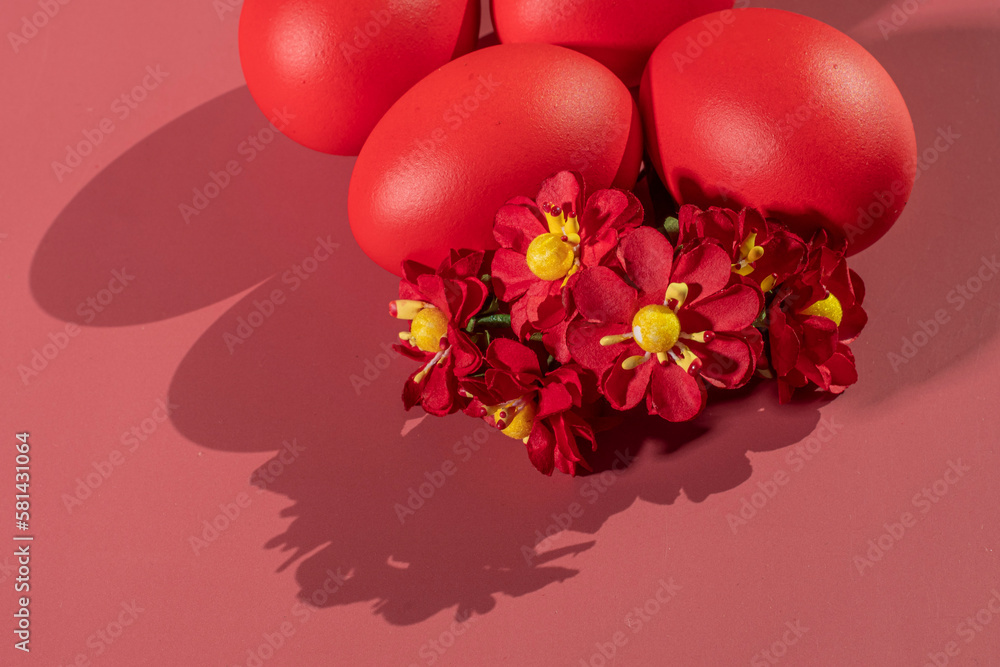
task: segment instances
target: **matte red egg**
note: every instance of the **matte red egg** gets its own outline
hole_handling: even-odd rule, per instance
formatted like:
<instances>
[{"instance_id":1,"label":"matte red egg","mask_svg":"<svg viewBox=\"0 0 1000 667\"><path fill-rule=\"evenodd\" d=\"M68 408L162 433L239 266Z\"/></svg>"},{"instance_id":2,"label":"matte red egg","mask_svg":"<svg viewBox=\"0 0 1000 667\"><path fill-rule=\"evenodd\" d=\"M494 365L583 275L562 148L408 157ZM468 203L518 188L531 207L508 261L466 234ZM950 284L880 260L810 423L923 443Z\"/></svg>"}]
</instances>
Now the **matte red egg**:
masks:
<instances>
[{"instance_id":1,"label":"matte red egg","mask_svg":"<svg viewBox=\"0 0 1000 667\"><path fill-rule=\"evenodd\" d=\"M660 41L673 30L690 20L708 13L733 7L733 0L619 0L615 3L602 0L491 0L491 12L498 39L504 43L545 43L565 46L589 55L610 68L630 87L639 85L645 64Z\"/></svg>"},{"instance_id":2,"label":"matte red egg","mask_svg":"<svg viewBox=\"0 0 1000 667\"><path fill-rule=\"evenodd\" d=\"M498 45L472 53L447 64L414 86L388 111L370 135L357 160L350 184L348 204L351 229L364 252L382 267L398 275L403 259L413 259L435 267L451 248L487 249L496 247L491 230L496 212L509 199L518 195L535 196L543 179L566 168L582 172L589 190L612 187L630 188L637 179L642 150L641 125L637 108L627 88L611 71L587 56L555 45Z\"/></svg>"},{"instance_id":3,"label":"matte red egg","mask_svg":"<svg viewBox=\"0 0 1000 667\"><path fill-rule=\"evenodd\" d=\"M780 10L754 8L713 14L686 24L665 38L651 57L643 77L640 96L650 156L660 176L681 204L759 207L804 235L822 226L849 239L849 255L864 249L883 236L898 218L910 195L916 170L916 144L911 118L898 88L876 59L848 36L817 20ZM710 32L703 22L719 20L723 29Z\"/></svg>"},{"instance_id":4,"label":"matte red egg","mask_svg":"<svg viewBox=\"0 0 1000 667\"><path fill-rule=\"evenodd\" d=\"M271 119L279 110L290 120L278 129L295 141L319 151L340 155L356 155L373 127L400 95L431 71L474 48L478 36L480 8L477 0L245 0L239 22L239 53L248 88L261 110Z\"/></svg>"}]
</instances>

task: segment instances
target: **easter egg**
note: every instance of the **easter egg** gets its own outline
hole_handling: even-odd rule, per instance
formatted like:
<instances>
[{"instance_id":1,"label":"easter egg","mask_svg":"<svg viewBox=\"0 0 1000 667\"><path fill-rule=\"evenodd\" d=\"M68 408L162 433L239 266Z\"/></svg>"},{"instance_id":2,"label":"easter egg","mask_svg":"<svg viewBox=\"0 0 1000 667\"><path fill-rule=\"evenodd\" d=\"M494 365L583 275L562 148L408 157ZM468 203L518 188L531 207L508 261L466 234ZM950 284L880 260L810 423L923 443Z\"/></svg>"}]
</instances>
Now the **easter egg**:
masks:
<instances>
[{"instance_id":1,"label":"easter egg","mask_svg":"<svg viewBox=\"0 0 1000 667\"><path fill-rule=\"evenodd\" d=\"M497 36L502 43L545 43L565 46L589 55L611 69L630 87L638 86L646 63L654 49L667 34L688 21L705 14L733 7L733 0L620 0L614 3L603 0L491 0L491 12Z\"/></svg>"},{"instance_id":2,"label":"easter egg","mask_svg":"<svg viewBox=\"0 0 1000 667\"><path fill-rule=\"evenodd\" d=\"M676 199L683 204L756 207L805 236L820 227L847 239L849 255L863 250L883 236L899 216L910 195L916 171L916 145L913 125L903 97L887 72L864 48L836 29L811 18L779 10L755 8L711 14L684 25L665 38L652 55L642 78L640 99L651 162Z\"/></svg>"},{"instance_id":3,"label":"easter egg","mask_svg":"<svg viewBox=\"0 0 1000 667\"><path fill-rule=\"evenodd\" d=\"M349 223L362 250L382 267L398 275L403 259L412 259L435 268L451 248L495 249L492 227L497 210L513 196L535 197L543 180L562 169L581 172L590 191L611 186L630 189L637 179L642 151L641 124L635 102L626 87L611 71L591 58L566 48L540 44L496 45L452 61L416 84L391 107L370 135L355 164L348 195Z\"/></svg>"},{"instance_id":4,"label":"easter egg","mask_svg":"<svg viewBox=\"0 0 1000 667\"><path fill-rule=\"evenodd\" d=\"M356 155L372 128L398 97L425 75L454 58L472 50L476 46L481 12L477 0L245 0L240 16L239 31L240 60L250 93L267 117L288 119L277 128L294 140L315 150L338 155Z\"/></svg>"}]
</instances>

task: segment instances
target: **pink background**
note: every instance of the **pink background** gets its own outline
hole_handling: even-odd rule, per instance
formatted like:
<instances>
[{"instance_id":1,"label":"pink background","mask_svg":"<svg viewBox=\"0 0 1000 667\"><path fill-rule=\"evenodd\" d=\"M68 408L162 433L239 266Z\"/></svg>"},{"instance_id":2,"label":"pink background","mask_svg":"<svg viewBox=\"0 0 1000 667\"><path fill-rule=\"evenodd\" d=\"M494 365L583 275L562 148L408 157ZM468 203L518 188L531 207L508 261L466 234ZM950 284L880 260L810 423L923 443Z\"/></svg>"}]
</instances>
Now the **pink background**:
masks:
<instances>
[{"instance_id":1,"label":"pink background","mask_svg":"<svg viewBox=\"0 0 1000 667\"><path fill-rule=\"evenodd\" d=\"M855 346L862 381L839 399L778 407L773 386L760 385L713 402L698 421L672 429L656 419L632 425L604 441L607 449L638 457L624 473L595 478L541 477L518 444L493 432L477 452L457 442L485 434L469 418L426 419L402 411L398 395L410 363L382 355L400 327L384 314L396 282L361 255L348 230L345 198L352 159L319 155L279 137L258 152L240 144L267 124L245 89L236 51L237 10L219 13L229 0L148 2L70 1L26 44L0 46L3 148L0 152L0 278L4 297L0 333L0 541L0 615L13 625L14 433L27 429L32 447L31 655L14 650L10 629L1 633L0 664L187 665L469 664L600 665L618 638L613 664L889 665L996 664L1000 651L1000 587L997 468L1000 277L982 264L1000 253L997 216L1000 14L996 0L925 0L897 31L881 35L894 6L875 0L777 0L768 4L817 17L853 35L885 65L911 106L920 150L932 157L894 231L851 263L867 281L870 325ZM241 170L203 212L186 222L178 209L233 159ZM450 461L454 472L402 526L393 507ZM284 299L245 342L227 348L227 334L277 289ZM67 175L52 168L103 121L114 130ZM0 15L4 34L39 8L32 0L5 0ZM340 245L304 280L289 272L316 250L318 236ZM115 270L135 277L98 313L88 313L85 299L103 297ZM19 373L52 339L63 345L36 377ZM226 528L196 550L191 541L213 520ZM77 487L106 473L90 496L67 507ZM147 80L134 109L113 102ZM911 359L893 364L905 338L920 345ZM530 564L523 554L553 524Z\"/></svg>"}]
</instances>

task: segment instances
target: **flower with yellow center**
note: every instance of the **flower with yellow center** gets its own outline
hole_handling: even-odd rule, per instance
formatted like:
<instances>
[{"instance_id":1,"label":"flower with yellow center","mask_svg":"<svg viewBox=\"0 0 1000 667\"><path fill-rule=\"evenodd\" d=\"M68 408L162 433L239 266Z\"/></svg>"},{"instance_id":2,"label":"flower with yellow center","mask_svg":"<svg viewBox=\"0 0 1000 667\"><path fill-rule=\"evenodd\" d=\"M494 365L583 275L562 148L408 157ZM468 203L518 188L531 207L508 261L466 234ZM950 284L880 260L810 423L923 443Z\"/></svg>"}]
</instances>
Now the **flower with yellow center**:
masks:
<instances>
[{"instance_id":1,"label":"flower with yellow center","mask_svg":"<svg viewBox=\"0 0 1000 667\"><path fill-rule=\"evenodd\" d=\"M579 249L581 241L579 220L572 210L568 211L546 202L542 207L550 233L541 234L531 241L526 254L526 261L531 272L542 280L551 281L562 279L564 285L566 280L580 269Z\"/></svg>"},{"instance_id":2,"label":"flower with yellow center","mask_svg":"<svg viewBox=\"0 0 1000 667\"><path fill-rule=\"evenodd\" d=\"M622 361L622 369L632 370L648 360L655 354L660 364L672 361L689 373L696 374L702 366L702 362L683 341L688 340L700 343L711 342L715 336L714 332L706 331L690 334L683 331L678 314L688 297L689 289L687 283L670 283L666 291L663 304L650 304L639 309L633 317L631 332L619 335L604 336L599 343L603 346L610 346L632 339L646 354L631 356Z\"/></svg>"},{"instance_id":3,"label":"flower with yellow center","mask_svg":"<svg viewBox=\"0 0 1000 667\"><path fill-rule=\"evenodd\" d=\"M415 375L414 380L418 383L424 379L433 365L443 363L449 354L451 349L447 342L448 326L449 322L447 317L441 310L429 303L413 300L397 300L390 303L390 314L398 319L410 320L410 332L400 332L399 338L412 344L422 351L435 354L433 358Z\"/></svg>"}]
</instances>

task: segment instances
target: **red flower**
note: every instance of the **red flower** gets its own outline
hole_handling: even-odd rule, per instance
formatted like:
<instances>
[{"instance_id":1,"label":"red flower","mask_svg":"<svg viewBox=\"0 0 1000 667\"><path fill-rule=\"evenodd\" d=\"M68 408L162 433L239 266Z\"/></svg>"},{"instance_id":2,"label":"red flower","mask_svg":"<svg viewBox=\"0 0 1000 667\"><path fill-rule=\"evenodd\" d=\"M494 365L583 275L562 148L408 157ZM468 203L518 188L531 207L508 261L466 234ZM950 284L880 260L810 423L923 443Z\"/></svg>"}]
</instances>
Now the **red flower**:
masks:
<instances>
[{"instance_id":1,"label":"red flower","mask_svg":"<svg viewBox=\"0 0 1000 667\"><path fill-rule=\"evenodd\" d=\"M483 263L484 253L466 250L452 251L436 271L413 261L403 261L403 276L399 288L399 300L390 303L390 314L399 319L410 320L410 331L399 333L403 343L393 346L398 352L423 364L406 381L403 391L404 406L407 410L420 404L427 413L441 416L459 410L466 403L459 393L458 379L477 370L482 363L482 353L462 329L482 307L488 295L487 287L477 278Z\"/></svg>"},{"instance_id":2,"label":"red flower","mask_svg":"<svg viewBox=\"0 0 1000 667\"><path fill-rule=\"evenodd\" d=\"M523 340L531 330L545 331L568 319L561 292L568 279L582 269L600 265L615 247L622 232L637 227L642 221L642 207L631 193L611 189L599 190L586 199L583 178L577 172L562 171L544 181L535 201L525 197L513 198L498 211L494 227L494 235L501 248L496 251L492 266L494 290L500 300L512 303L511 314L513 331Z\"/></svg>"},{"instance_id":3,"label":"red flower","mask_svg":"<svg viewBox=\"0 0 1000 667\"><path fill-rule=\"evenodd\" d=\"M679 229L678 244L683 246L703 240L717 242L732 258L732 271L753 281L763 292L767 292L797 271L806 253L806 246L802 239L781 225L767 221L757 209L745 208L739 212L714 206L704 211L692 205L681 206L678 216Z\"/></svg>"},{"instance_id":4,"label":"red flower","mask_svg":"<svg viewBox=\"0 0 1000 667\"><path fill-rule=\"evenodd\" d=\"M844 255L844 244L830 248L826 234L821 231L812 239L805 268L780 287L768 311L768 324L771 364L779 382L779 400L787 403L796 389L812 383L824 391L839 394L858 379L854 358L848 344L857 338L867 321L867 316L861 305L864 298L864 284L856 273L848 268Z\"/></svg>"},{"instance_id":5,"label":"red flower","mask_svg":"<svg viewBox=\"0 0 1000 667\"><path fill-rule=\"evenodd\" d=\"M578 442L588 443L593 450L596 446L593 426L577 411L587 406L588 400L596 399L594 381L587 371L574 364L567 364L543 375L538 356L531 348L509 339L497 339L491 343L486 353L487 371L482 379L467 379L462 382L463 389L474 398L465 412L473 416L481 417L501 430L507 436L521 440L525 443L530 460L540 472L549 476L556 468L565 474L575 475L579 466L590 469L580 453Z\"/></svg>"},{"instance_id":6,"label":"red flower","mask_svg":"<svg viewBox=\"0 0 1000 667\"><path fill-rule=\"evenodd\" d=\"M705 382L732 389L746 383L755 371L756 358L763 349L759 333L751 326L764 305L760 290L733 277L729 255L715 243L700 243L679 253L675 261L673 247L662 234L646 226L623 237L617 255L629 279L638 288L638 292L608 267L597 267L581 274L572 291L575 304L586 321L580 320L570 325L567 337L574 360L598 374L604 395L615 409L629 410L646 397L648 411L673 422L693 419L705 405Z\"/></svg>"}]
</instances>

